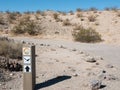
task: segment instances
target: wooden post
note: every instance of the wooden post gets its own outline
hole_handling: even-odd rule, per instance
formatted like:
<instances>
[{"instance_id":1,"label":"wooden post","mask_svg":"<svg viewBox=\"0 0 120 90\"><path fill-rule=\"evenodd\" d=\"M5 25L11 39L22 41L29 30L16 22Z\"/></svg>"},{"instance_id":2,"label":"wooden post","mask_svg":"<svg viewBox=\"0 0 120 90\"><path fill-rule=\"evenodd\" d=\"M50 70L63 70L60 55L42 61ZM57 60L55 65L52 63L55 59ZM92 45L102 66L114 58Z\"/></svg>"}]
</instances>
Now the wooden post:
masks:
<instances>
[{"instance_id":1,"label":"wooden post","mask_svg":"<svg viewBox=\"0 0 120 90\"><path fill-rule=\"evenodd\" d=\"M35 64L35 46L23 46L23 90L35 90L36 77Z\"/></svg>"}]
</instances>

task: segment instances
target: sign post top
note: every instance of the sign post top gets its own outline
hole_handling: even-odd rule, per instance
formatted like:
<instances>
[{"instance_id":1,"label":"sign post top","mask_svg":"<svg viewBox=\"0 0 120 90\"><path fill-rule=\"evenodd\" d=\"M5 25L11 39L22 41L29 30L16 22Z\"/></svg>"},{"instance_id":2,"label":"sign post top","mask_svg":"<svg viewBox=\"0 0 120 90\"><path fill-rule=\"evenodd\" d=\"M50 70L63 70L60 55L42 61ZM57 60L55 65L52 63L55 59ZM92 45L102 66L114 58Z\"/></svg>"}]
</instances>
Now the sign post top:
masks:
<instances>
[{"instance_id":1,"label":"sign post top","mask_svg":"<svg viewBox=\"0 0 120 90\"><path fill-rule=\"evenodd\" d=\"M31 55L31 48L29 47L23 47L23 55Z\"/></svg>"}]
</instances>

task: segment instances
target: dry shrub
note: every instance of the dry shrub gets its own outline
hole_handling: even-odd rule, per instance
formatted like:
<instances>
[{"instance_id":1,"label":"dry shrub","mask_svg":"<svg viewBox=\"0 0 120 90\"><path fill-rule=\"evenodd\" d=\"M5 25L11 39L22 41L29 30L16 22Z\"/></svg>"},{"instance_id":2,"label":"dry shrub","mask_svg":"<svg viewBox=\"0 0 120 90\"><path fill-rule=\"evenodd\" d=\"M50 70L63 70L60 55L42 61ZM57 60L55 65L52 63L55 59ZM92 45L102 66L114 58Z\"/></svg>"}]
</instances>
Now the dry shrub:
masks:
<instances>
[{"instance_id":1,"label":"dry shrub","mask_svg":"<svg viewBox=\"0 0 120 90\"><path fill-rule=\"evenodd\" d=\"M1 25L5 25L4 17L1 15L0 16L0 23Z\"/></svg>"},{"instance_id":2,"label":"dry shrub","mask_svg":"<svg viewBox=\"0 0 120 90\"><path fill-rule=\"evenodd\" d=\"M96 16L92 15L90 15L89 17L88 15L88 19L91 23L92 22L96 21Z\"/></svg>"},{"instance_id":3,"label":"dry shrub","mask_svg":"<svg viewBox=\"0 0 120 90\"><path fill-rule=\"evenodd\" d=\"M90 10L88 11L97 11L98 9L94 7L92 7L88 9Z\"/></svg>"},{"instance_id":4,"label":"dry shrub","mask_svg":"<svg viewBox=\"0 0 120 90\"><path fill-rule=\"evenodd\" d=\"M111 7L111 10L115 12L119 11L118 10L118 8L116 7Z\"/></svg>"},{"instance_id":5,"label":"dry shrub","mask_svg":"<svg viewBox=\"0 0 120 90\"><path fill-rule=\"evenodd\" d=\"M69 20L70 19L67 19L63 21L63 25L66 26L70 26L71 24Z\"/></svg>"},{"instance_id":6,"label":"dry shrub","mask_svg":"<svg viewBox=\"0 0 120 90\"><path fill-rule=\"evenodd\" d=\"M73 11L69 11L70 15L74 15L74 12Z\"/></svg>"},{"instance_id":7,"label":"dry shrub","mask_svg":"<svg viewBox=\"0 0 120 90\"><path fill-rule=\"evenodd\" d=\"M76 9L77 12L81 12L83 10L79 8Z\"/></svg>"},{"instance_id":8,"label":"dry shrub","mask_svg":"<svg viewBox=\"0 0 120 90\"><path fill-rule=\"evenodd\" d=\"M81 17L83 17L83 14L82 13L78 13L76 14L78 18Z\"/></svg>"},{"instance_id":9,"label":"dry shrub","mask_svg":"<svg viewBox=\"0 0 120 90\"><path fill-rule=\"evenodd\" d=\"M101 35L93 29L91 28L86 29L84 28L79 28L81 29L77 32L73 32L75 33L73 35L75 40L77 41L90 43L91 42L99 42L103 39L101 39Z\"/></svg>"},{"instance_id":10,"label":"dry shrub","mask_svg":"<svg viewBox=\"0 0 120 90\"><path fill-rule=\"evenodd\" d=\"M77 30L81 30L83 27L80 25L74 25L76 26L72 29Z\"/></svg>"},{"instance_id":11,"label":"dry shrub","mask_svg":"<svg viewBox=\"0 0 120 90\"><path fill-rule=\"evenodd\" d=\"M118 11L117 16L120 17L120 12L119 13Z\"/></svg>"},{"instance_id":12,"label":"dry shrub","mask_svg":"<svg viewBox=\"0 0 120 90\"><path fill-rule=\"evenodd\" d=\"M110 11L110 9L111 8L107 7L103 10Z\"/></svg>"},{"instance_id":13,"label":"dry shrub","mask_svg":"<svg viewBox=\"0 0 120 90\"><path fill-rule=\"evenodd\" d=\"M15 42L7 38L3 37L1 37L0 40L0 56L7 57L14 59L19 59L17 58L22 59L22 44L20 43Z\"/></svg>"},{"instance_id":14,"label":"dry shrub","mask_svg":"<svg viewBox=\"0 0 120 90\"><path fill-rule=\"evenodd\" d=\"M32 20L31 21L29 16L26 17L22 18L19 22L18 24L13 27L12 33L17 34L21 34L28 33L30 35L36 35L40 34L41 26L40 28L40 24L39 26L38 23Z\"/></svg>"},{"instance_id":15,"label":"dry shrub","mask_svg":"<svg viewBox=\"0 0 120 90\"><path fill-rule=\"evenodd\" d=\"M59 16L56 12L55 14L54 12L53 17L55 20L58 19L58 15Z\"/></svg>"}]
</instances>

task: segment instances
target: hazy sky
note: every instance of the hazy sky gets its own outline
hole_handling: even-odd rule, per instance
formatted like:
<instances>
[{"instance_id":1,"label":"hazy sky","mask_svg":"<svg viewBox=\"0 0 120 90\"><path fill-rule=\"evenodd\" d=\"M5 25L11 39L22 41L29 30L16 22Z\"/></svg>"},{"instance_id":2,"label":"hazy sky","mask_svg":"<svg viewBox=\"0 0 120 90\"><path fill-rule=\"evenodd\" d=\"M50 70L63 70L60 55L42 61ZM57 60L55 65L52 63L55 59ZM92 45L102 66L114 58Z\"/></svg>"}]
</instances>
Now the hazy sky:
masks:
<instances>
[{"instance_id":1,"label":"hazy sky","mask_svg":"<svg viewBox=\"0 0 120 90\"><path fill-rule=\"evenodd\" d=\"M78 8L87 9L91 7L95 7L99 9L104 9L106 7L116 7L120 8L120 0L0 0L0 11L7 11L5 10L14 11L29 11L44 10L49 10L47 9L52 10L65 11L76 10L76 8Z\"/></svg>"}]
</instances>

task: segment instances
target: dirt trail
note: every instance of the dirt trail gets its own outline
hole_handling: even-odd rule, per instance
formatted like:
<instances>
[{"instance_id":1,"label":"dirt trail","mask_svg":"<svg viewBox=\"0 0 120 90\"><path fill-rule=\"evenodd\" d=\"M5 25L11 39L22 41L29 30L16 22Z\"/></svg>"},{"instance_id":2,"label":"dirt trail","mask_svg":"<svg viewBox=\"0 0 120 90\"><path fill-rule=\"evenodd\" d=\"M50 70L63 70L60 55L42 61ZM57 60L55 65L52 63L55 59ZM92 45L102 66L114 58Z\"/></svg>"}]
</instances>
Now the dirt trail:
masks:
<instances>
[{"instance_id":1,"label":"dirt trail","mask_svg":"<svg viewBox=\"0 0 120 90\"><path fill-rule=\"evenodd\" d=\"M118 46L111 45L101 44L90 44L75 42L63 40L59 40L43 39L37 39L21 37L12 37L12 39L18 40L19 42L19 40L32 43L39 44L48 44L56 46L64 45L62 46L69 48L74 48L79 50L88 52L95 55L100 56L104 58L106 59L104 60L106 60L112 64L117 65L119 68L120 64L120 54L119 56L120 51L120 47Z\"/></svg>"}]
</instances>

